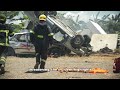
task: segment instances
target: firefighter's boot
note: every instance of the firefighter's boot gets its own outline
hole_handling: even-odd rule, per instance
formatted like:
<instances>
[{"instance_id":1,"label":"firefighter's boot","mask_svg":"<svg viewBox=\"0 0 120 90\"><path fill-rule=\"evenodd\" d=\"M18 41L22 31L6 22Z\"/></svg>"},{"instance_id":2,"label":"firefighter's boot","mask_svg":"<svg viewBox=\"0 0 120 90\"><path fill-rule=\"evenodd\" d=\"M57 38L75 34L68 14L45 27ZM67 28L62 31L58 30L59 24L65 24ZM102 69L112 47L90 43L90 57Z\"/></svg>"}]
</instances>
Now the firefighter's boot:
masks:
<instances>
[{"instance_id":1,"label":"firefighter's boot","mask_svg":"<svg viewBox=\"0 0 120 90\"><path fill-rule=\"evenodd\" d=\"M39 65L39 62L37 62L34 67L34 69L38 69Z\"/></svg>"},{"instance_id":2,"label":"firefighter's boot","mask_svg":"<svg viewBox=\"0 0 120 90\"><path fill-rule=\"evenodd\" d=\"M46 60L42 59L41 58L41 62L40 69L44 69L45 67Z\"/></svg>"},{"instance_id":3,"label":"firefighter's boot","mask_svg":"<svg viewBox=\"0 0 120 90\"><path fill-rule=\"evenodd\" d=\"M40 62L40 57L39 53L36 53L36 63L34 67L34 69L38 69Z\"/></svg>"}]
</instances>

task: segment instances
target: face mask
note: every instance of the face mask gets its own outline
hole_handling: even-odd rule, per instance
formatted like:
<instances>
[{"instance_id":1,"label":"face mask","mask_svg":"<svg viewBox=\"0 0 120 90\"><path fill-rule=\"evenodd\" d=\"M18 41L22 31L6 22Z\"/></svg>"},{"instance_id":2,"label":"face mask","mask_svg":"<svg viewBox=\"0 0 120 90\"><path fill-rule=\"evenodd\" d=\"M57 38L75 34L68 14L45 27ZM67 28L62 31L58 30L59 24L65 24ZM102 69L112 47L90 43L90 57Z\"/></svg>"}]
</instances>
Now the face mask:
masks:
<instances>
[{"instance_id":1,"label":"face mask","mask_svg":"<svg viewBox=\"0 0 120 90\"><path fill-rule=\"evenodd\" d=\"M42 25L46 25L46 22L44 21L39 21L39 24Z\"/></svg>"}]
</instances>

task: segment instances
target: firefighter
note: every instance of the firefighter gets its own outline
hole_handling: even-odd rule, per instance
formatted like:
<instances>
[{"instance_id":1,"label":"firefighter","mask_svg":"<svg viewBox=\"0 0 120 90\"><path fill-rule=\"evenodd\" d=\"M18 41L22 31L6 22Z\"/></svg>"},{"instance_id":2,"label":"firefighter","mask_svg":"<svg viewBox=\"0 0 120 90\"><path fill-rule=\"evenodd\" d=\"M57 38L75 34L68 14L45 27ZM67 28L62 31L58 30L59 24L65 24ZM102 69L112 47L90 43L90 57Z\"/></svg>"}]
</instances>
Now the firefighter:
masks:
<instances>
[{"instance_id":1,"label":"firefighter","mask_svg":"<svg viewBox=\"0 0 120 90\"><path fill-rule=\"evenodd\" d=\"M49 13L49 11L34 11L35 16L39 18L39 14L40 15L44 14L46 17Z\"/></svg>"},{"instance_id":2,"label":"firefighter","mask_svg":"<svg viewBox=\"0 0 120 90\"><path fill-rule=\"evenodd\" d=\"M4 74L5 72L5 66L7 55L6 57L7 50L8 45L9 47L9 36L13 36L14 34L14 33L10 27L9 25L5 24L6 20L6 16L2 14L0 16L0 74Z\"/></svg>"},{"instance_id":3,"label":"firefighter","mask_svg":"<svg viewBox=\"0 0 120 90\"><path fill-rule=\"evenodd\" d=\"M53 34L51 32L49 27L48 26L47 21L46 23L47 17L47 16L43 14L39 16L39 23L36 25L35 26L33 30L33 35L35 36L31 38L35 40L32 40L34 44L35 48L36 56L36 63L34 67L34 69L39 69L37 68L44 69L45 68L46 60L47 60L48 48L51 43L52 45L53 37L52 38Z\"/></svg>"}]
</instances>

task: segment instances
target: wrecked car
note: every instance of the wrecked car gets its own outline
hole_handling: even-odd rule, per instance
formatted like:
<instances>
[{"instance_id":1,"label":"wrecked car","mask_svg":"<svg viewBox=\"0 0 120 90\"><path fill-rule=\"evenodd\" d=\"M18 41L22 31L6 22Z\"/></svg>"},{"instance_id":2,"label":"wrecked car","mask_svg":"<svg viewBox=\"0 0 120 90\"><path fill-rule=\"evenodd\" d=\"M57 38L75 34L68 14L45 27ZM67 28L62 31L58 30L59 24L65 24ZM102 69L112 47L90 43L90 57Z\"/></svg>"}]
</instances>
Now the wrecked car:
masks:
<instances>
[{"instance_id":1,"label":"wrecked car","mask_svg":"<svg viewBox=\"0 0 120 90\"><path fill-rule=\"evenodd\" d=\"M88 35L81 35L76 32L76 29L80 27L79 26L72 22L70 24L70 21L62 17L62 18L57 15L58 14L50 15L48 13L47 18L47 22L50 27L53 34L54 42L52 47L50 47L50 51L49 54L51 53L58 54L59 52L59 55L65 55L66 53L68 54L72 52L73 52L78 55L82 56L83 55L89 55L91 53L92 49L91 45L89 44L91 39L90 38ZM38 23L38 19L34 11L24 11L27 16L28 14L28 16L30 19L34 24Z\"/></svg>"},{"instance_id":2,"label":"wrecked car","mask_svg":"<svg viewBox=\"0 0 120 90\"><path fill-rule=\"evenodd\" d=\"M89 44L91 40L89 36L87 35L81 35L76 32L77 28L79 28L79 26L77 25L74 24L76 23L71 22L68 20L62 17L63 18L58 17L56 14L52 15L51 14L49 15L48 13L47 18L47 22L50 27L51 31L54 35L53 36L54 40L53 45L49 47L48 55L52 55L61 56L68 54L70 54L72 52L80 56L87 55L85 56L89 56L92 50L92 48L90 44ZM31 26L26 29L30 30L32 27L32 25L36 25L34 24L38 23L38 19L36 13L37 12L31 11L24 11L26 15L30 18L30 24L27 26ZM29 40L24 41L28 43L25 45L21 45L23 46L27 46L28 51L31 47L31 45L29 41ZM14 42L12 40L11 42L11 46L13 47L12 43ZM26 50L25 47L22 47L22 49ZM20 48L17 48L16 51L18 50L18 52ZM25 51L21 52L21 53L25 53L23 52ZM17 42L16 44L18 44Z\"/></svg>"},{"instance_id":3,"label":"wrecked car","mask_svg":"<svg viewBox=\"0 0 120 90\"><path fill-rule=\"evenodd\" d=\"M19 33L15 33L15 35L11 37L9 41L10 45L8 49L7 55L10 56L16 56L20 54L33 54L34 56L35 50L34 52L34 47L30 40L30 33L28 32L21 32Z\"/></svg>"},{"instance_id":4,"label":"wrecked car","mask_svg":"<svg viewBox=\"0 0 120 90\"><path fill-rule=\"evenodd\" d=\"M24 54L29 55L27 54L31 55L35 55L35 50L34 46L31 41L30 38L30 36L31 32L21 32L19 33L15 33L15 35L11 37L9 41L10 45L8 49L7 55L10 56L16 56L21 54L24 55L22 54L26 55ZM63 46L63 45L56 41L55 40L53 45L49 47L48 51L48 55L54 55L56 58L56 56L60 56L64 55L71 52L70 51L70 50Z\"/></svg>"}]
</instances>

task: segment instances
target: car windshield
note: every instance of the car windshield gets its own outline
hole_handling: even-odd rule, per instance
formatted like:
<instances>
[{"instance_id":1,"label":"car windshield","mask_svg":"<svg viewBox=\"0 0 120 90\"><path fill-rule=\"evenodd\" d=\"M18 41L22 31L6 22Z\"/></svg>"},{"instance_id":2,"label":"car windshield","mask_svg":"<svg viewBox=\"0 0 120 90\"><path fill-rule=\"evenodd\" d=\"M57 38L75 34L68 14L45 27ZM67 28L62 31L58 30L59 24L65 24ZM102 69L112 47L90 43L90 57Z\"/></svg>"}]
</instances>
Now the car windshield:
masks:
<instances>
[{"instance_id":1,"label":"car windshield","mask_svg":"<svg viewBox=\"0 0 120 90\"><path fill-rule=\"evenodd\" d=\"M11 37L10 41L14 41L25 42L28 40L30 40L30 36L29 38L28 34L16 34L12 39Z\"/></svg>"}]
</instances>

